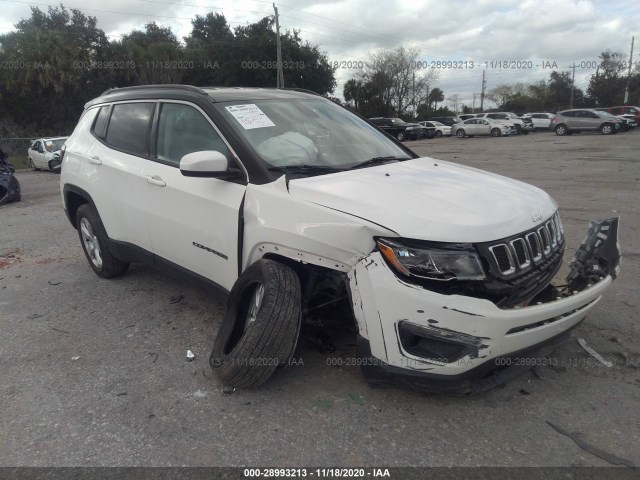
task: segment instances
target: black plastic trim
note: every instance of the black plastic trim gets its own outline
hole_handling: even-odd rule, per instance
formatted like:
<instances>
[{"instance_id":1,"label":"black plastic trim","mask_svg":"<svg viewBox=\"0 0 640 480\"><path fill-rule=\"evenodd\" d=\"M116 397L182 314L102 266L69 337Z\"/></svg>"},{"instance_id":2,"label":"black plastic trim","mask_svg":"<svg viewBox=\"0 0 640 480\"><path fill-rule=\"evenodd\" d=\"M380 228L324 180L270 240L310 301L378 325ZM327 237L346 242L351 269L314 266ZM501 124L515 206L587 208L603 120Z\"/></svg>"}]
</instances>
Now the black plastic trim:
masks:
<instances>
[{"instance_id":1,"label":"black plastic trim","mask_svg":"<svg viewBox=\"0 0 640 480\"><path fill-rule=\"evenodd\" d=\"M396 385L418 391L430 393L440 393L460 395L480 394L509 381L535 366L536 362L520 361L513 365L513 360L530 358L534 359L543 357L565 342L570 337L570 332L582 322L583 318L570 328L542 342L512 353L491 359L467 371L457 375L443 375L393 366L385 363L372 355L369 341L358 334L357 341L358 357L362 359L361 363L363 376L368 383L375 385ZM512 366L504 367L500 365L508 365Z\"/></svg>"}]
</instances>

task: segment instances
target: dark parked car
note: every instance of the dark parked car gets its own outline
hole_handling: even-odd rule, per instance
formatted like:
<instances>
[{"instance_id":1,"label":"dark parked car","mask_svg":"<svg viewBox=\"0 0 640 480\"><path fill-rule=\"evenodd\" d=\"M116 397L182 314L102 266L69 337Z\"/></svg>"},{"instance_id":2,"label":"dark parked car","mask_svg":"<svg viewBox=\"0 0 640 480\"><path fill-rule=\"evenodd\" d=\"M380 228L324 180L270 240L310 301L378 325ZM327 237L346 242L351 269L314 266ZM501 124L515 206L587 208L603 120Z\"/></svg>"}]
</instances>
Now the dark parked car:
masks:
<instances>
[{"instance_id":1,"label":"dark parked car","mask_svg":"<svg viewBox=\"0 0 640 480\"><path fill-rule=\"evenodd\" d=\"M399 141L403 141L407 139L416 140L422 137L422 130L419 124L413 123L408 123L399 118L375 117L373 118L369 118L369 121L386 133L394 137Z\"/></svg>"},{"instance_id":2,"label":"dark parked car","mask_svg":"<svg viewBox=\"0 0 640 480\"><path fill-rule=\"evenodd\" d=\"M437 117L431 117L426 120L431 121L437 121L444 124L448 126L452 126L457 123L462 123L463 121L460 117L456 116L439 116Z\"/></svg>"}]
</instances>

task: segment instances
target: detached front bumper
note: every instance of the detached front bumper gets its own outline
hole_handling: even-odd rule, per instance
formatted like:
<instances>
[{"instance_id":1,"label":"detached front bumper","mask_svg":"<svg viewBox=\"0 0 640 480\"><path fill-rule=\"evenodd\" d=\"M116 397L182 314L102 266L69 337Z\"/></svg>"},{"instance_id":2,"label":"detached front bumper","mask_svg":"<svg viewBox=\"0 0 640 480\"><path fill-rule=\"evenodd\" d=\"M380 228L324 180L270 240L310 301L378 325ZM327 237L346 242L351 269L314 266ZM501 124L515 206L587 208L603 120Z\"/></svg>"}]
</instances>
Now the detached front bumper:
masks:
<instances>
[{"instance_id":1,"label":"detached front bumper","mask_svg":"<svg viewBox=\"0 0 640 480\"><path fill-rule=\"evenodd\" d=\"M567 297L541 304L519 308L501 309L489 300L460 295L448 295L437 293L407 282L395 275L377 251L359 262L350 274L352 303L360 334L358 345L365 378L372 383L396 383L422 390L458 393L473 393L485 390L510 379L535 365L534 359L545 353L545 347L553 348L567 338L570 330L577 326L598 302L613 280L615 273L587 282Z\"/></svg>"}]
</instances>

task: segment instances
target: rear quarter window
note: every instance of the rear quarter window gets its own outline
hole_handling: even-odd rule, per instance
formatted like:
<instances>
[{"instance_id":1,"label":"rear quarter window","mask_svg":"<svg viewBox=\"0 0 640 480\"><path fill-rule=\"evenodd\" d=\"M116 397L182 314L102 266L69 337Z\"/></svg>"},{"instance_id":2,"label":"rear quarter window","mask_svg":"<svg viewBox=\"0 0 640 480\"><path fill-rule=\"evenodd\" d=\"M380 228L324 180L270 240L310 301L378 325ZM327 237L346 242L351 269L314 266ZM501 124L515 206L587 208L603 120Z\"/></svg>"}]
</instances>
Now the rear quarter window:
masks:
<instances>
[{"instance_id":1,"label":"rear quarter window","mask_svg":"<svg viewBox=\"0 0 640 480\"><path fill-rule=\"evenodd\" d=\"M108 122L109 106L104 106L100 108L93 125L92 130L95 136L104 139L106 134L107 126Z\"/></svg>"}]
</instances>

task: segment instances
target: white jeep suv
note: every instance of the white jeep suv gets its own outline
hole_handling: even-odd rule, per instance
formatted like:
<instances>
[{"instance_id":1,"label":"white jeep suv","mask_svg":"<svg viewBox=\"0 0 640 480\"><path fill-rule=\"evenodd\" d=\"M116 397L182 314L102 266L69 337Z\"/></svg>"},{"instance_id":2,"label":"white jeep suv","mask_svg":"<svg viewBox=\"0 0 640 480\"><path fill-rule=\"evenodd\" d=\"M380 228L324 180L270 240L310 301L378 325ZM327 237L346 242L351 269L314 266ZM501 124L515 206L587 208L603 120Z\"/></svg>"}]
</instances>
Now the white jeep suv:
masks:
<instances>
[{"instance_id":1,"label":"white jeep suv","mask_svg":"<svg viewBox=\"0 0 640 480\"><path fill-rule=\"evenodd\" d=\"M106 278L124 274L130 262L142 262L187 274L229 293L227 311L214 342L210 364L229 387L257 387L290 359L304 325L340 317L357 329L358 361L368 382L404 384L418 389L464 393L481 391L520 373L541 348L564 338L596 304L615 276L618 268L617 219L594 222L563 287L550 283L561 265L565 243L556 203L538 188L494 174L416 154L353 113L327 99L308 92L251 88L196 88L178 84L111 89L87 105L62 154L61 192L65 210L94 273Z\"/></svg>"}]
</instances>

